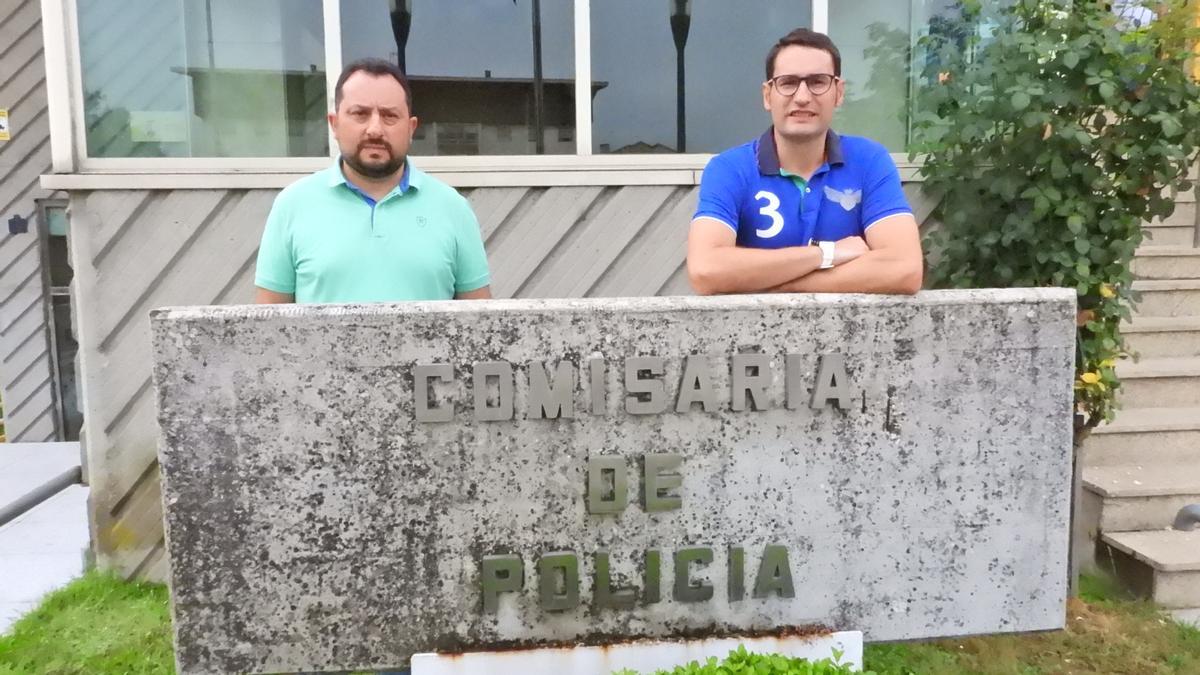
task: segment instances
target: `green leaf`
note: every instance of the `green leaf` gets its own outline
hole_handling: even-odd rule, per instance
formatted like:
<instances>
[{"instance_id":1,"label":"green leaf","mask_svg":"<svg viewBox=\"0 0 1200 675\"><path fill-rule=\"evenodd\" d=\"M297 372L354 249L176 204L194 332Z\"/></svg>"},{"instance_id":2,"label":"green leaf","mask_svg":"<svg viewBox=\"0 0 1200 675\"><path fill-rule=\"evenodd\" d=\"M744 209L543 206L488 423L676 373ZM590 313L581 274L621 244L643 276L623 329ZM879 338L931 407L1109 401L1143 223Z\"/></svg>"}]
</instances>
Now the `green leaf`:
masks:
<instances>
[{"instance_id":1,"label":"green leaf","mask_svg":"<svg viewBox=\"0 0 1200 675\"><path fill-rule=\"evenodd\" d=\"M1114 84L1108 81L1104 81L1100 83L1098 88L1101 95L1106 100L1114 98L1116 94L1116 88Z\"/></svg>"},{"instance_id":2,"label":"green leaf","mask_svg":"<svg viewBox=\"0 0 1200 675\"><path fill-rule=\"evenodd\" d=\"M1025 109L1030 105L1031 101L1029 94L1019 91L1012 95L1011 102L1013 108L1019 111Z\"/></svg>"}]
</instances>

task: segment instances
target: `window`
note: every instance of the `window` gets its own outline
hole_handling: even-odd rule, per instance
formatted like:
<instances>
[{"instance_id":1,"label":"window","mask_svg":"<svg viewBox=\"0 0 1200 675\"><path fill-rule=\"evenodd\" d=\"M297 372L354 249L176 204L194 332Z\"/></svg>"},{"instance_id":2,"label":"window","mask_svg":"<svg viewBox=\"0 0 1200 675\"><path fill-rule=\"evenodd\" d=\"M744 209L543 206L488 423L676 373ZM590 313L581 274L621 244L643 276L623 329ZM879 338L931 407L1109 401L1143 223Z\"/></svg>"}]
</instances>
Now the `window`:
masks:
<instances>
[{"instance_id":1,"label":"window","mask_svg":"<svg viewBox=\"0 0 1200 675\"><path fill-rule=\"evenodd\" d=\"M72 333L70 287L73 273L70 263L67 236L67 221L66 202L61 200L46 200L39 203L41 231L45 233L44 248L46 259L43 266L49 277L49 315L52 340L51 351L55 385L55 396L58 418L59 439L66 441L77 441L82 423L82 416L78 405L75 363L77 344Z\"/></svg>"},{"instance_id":2,"label":"window","mask_svg":"<svg viewBox=\"0 0 1200 675\"><path fill-rule=\"evenodd\" d=\"M636 153L717 152L758 137L771 122L761 105L765 55L773 43L793 28L813 26L810 1L752 0L593 0L591 6L593 97L593 145L597 153ZM677 63L682 52L683 68Z\"/></svg>"},{"instance_id":3,"label":"window","mask_svg":"<svg viewBox=\"0 0 1200 675\"><path fill-rule=\"evenodd\" d=\"M835 126L846 133L868 136L882 143L892 152L905 152L911 142L911 123L921 88L932 84L921 79L922 61L917 42L922 36L944 28L947 19L958 16L957 0L910 0L904 3L893 0L865 0L855 3L830 3L830 36L838 46L843 58L843 76L846 81L846 100L835 121Z\"/></svg>"},{"instance_id":4,"label":"window","mask_svg":"<svg viewBox=\"0 0 1200 675\"><path fill-rule=\"evenodd\" d=\"M573 142L562 140L561 128L575 129L573 6L569 0L486 0L464 1L394 0L340 0L343 64L368 56L395 61L408 75L413 92L413 111L424 124L437 129L437 145L414 144L414 155L436 148L437 154L523 155L528 154L570 154L577 151Z\"/></svg>"},{"instance_id":5,"label":"window","mask_svg":"<svg viewBox=\"0 0 1200 675\"><path fill-rule=\"evenodd\" d=\"M89 157L286 157L327 156L329 147L325 121L326 82L321 0L76 0L87 150Z\"/></svg>"},{"instance_id":6,"label":"window","mask_svg":"<svg viewBox=\"0 0 1200 675\"><path fill-rule=\"evenodd\" d=\"M333 83L344 63L368 56L392 60L409 74L420 124L412 146L413 155L550 155L715 153L758 136L770 122L760 103L764 56L775 40L799 25L827 31L842 50L848 97L834 124L839 131L875 137L895 153L908 150L913 106L925 84L915 72L923 63L915 43L952 13L958 0L864 0L852 3L823 0L303 0L51 0L70 8L78 36L79 97L84 118L78 140L85 168L152 167L225 167L224 163L190 161L194 158L249 158L229 168L279 168L295 157L327 158L332 151L325 117ZM126 162L127 158L177 158L181 161ZM530 159L506 166L547 166Z\"/></svg>"}]
</instances>

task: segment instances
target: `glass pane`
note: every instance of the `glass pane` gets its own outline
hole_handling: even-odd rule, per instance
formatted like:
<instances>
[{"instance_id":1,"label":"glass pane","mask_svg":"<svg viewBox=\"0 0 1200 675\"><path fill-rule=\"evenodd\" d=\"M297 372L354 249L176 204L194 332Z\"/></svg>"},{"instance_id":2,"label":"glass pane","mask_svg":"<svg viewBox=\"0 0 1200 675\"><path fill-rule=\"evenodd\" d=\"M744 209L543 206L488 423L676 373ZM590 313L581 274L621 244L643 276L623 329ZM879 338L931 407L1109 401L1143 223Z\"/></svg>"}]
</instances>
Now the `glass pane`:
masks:
<instances>
[{"instance_id":1,"label":"glass pane","mask_svg":"<svg viewBox=\"0 0 1200 675\"><path fill-rule=\"evenodd\" d=\"M88 155L92 157L258 157L327 156L328 135L324 118L326 94L321 0L78 0L79 23Z\"/></svg>"},{"instance_id":2,"label":"glass pane","mask_svg":"<svg viewBox=\"0 0 1200 675\"><path fill-rule=\"evenodd\" d=\"M846 80L846 101L834 123L838 130L846 133L867 136L884 144L891 152L904 152L911 141L911 121L921 88L930 84L922 79L923 58L917 47L917 40L933 31L946 30L946 18L958 16L957 0L862 0L854 4L830 2L830 36L838 46L843 58L843 76Z\"/></svg>"},{"instance_id":3,"label":"glass pane","mask_svg":"<svg viewBox=\"0 0 1200 675\"><path fill-rule=\"evenodd\" d=\"M63 236L52 235L47 238L50 282L53 288L64 288L68 287L73 277L73 271L70 265L67 243L67 238Z\"/></svg>"},{"instance_id":4,"label":"glass pane","mask_svg":"<svg viewBox=\"0 0 1200 675\"><path fill-rule=\"evenodd\" d=\"M44 209L48 234L52 236L60 236L65 237L67 234L67 211L65 205L51 204L47 204Z\"/></svg>"},{"instance_id":5,"label":"glass pane","mask_svg":"<svg viewBox=\"0 0 1200 675\"><path fill-rule=\"evenodd\" d=\"M415 155L469 155L574 154L575 148L573 4L571 0L344 0L341 4L343 56L345 63L367 56L397 61L408 74L413 92L414 114L422 121L410 151ZM534 16L535 4L540 12L541 105L537 101Z\"/></svg>"},{"instance_id":6,"label":"glass pane","mask_svg":"<svg viewBox=\"0 0 1200 675\"><path fill-rule=\"evenodd\" d=\"M599 153L717 152L758 137L770 124L769 114L762 109L761 85L765 78L764 65L767 50L792 28L811 26L811 3L806 0L692 0L684 4L671 0L594 0L591 4L593 92L593 151ZM689 7L690 13L671 18L678 3ZM682 73L677 66L677 38L684 53ZM682 111L682 135L677 123Z\"/></svg>"},{"instance_id":7,"label":"glass pane","mask_svg":"<svg viewBox=\"0 0 1200 675\"><path fill-rule=\"evenodd\" d=\"M63 441L78 441L82 420L82 415L79 409L75 368L75 358L77 351L77 344L71 334L71 309L69 296L53 296L52 301L52 309L59 380L58 389L63 415Z\"/></svg>"}]
</instances>

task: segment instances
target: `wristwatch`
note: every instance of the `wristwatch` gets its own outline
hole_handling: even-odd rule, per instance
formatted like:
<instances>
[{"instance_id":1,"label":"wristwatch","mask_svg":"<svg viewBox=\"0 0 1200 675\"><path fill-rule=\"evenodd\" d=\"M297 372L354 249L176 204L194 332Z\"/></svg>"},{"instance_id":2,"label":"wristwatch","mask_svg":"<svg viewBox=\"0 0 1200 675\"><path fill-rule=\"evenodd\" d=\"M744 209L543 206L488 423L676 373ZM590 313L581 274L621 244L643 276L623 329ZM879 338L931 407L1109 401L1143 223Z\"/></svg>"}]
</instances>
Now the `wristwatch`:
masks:
<instances>
[{"instance_id":1,"label":"wristwatch","mask_svg":"<svg viewBox=\"0 0 1200 675\"><path fill-rule=\"evenodd\" d=\"M822 253L822 260L819 269L828 269L834 267L835 245L835 241L819 241L818 245Z\"/></svg>"}]
</instances>

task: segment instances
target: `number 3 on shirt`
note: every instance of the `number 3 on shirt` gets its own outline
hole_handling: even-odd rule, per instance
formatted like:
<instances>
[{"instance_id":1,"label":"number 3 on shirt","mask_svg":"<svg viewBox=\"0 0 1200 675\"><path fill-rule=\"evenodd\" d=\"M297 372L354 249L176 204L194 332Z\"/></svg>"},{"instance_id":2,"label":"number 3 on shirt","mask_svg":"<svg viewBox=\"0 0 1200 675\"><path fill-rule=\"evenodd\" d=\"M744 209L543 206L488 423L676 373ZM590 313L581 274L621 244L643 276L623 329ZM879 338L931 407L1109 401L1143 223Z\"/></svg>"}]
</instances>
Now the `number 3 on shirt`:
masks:
<instances>
[{"instance_id":1,"label":"number 3 on shirt","mask_svg":"<svg viewBox=\"0 0 1200 675\"><path fill-rule=\"evenodd\" d=\"M757 235L762 238L771 238L779 234L782 230L784 226L784 219L778 210L780 205L780 200L774 193L767 191L759 191L755 196L755 201L765 201L766 205L759 209L759 213L770 218L771 222L771 226L766 229L756 229Z\"/></svg>"}]
</instances>

